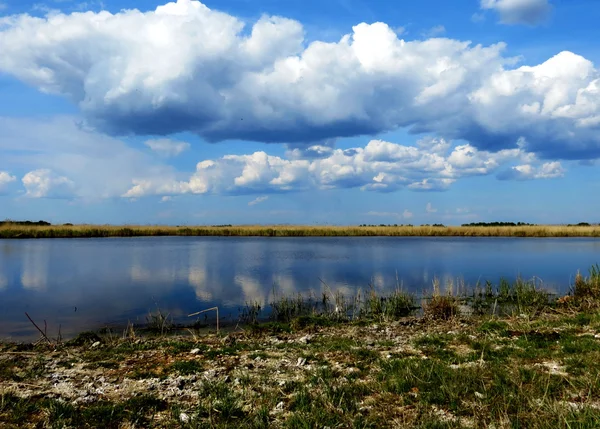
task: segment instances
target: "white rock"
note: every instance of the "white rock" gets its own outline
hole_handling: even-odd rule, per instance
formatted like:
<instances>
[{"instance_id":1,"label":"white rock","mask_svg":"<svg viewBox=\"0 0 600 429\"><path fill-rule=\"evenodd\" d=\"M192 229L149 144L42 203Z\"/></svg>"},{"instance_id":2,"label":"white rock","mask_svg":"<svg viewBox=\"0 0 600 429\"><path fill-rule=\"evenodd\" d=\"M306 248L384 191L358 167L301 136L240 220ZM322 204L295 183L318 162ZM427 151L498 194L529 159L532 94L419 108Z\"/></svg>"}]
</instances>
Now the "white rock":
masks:
<instances>
[{"instance_id":1,"label":"white rock","mask_svg":"<svg viewBox=\"0 0 600 429\"><path fill-rule=\"evenodd\" d=\"M181 412L179 416L179 420L183 423L188 423L190 421L190 417L185 413Z\"/></svg>"},{"instance_id":2,"label":"white rock","mask_svg":"<svg viewBox=\"0 0 600 429\"><path fill-rule=\"evenodd\" d=\"M196 349L193 349L189 352L192 354L198 354L200 353L200 349L198 348L194 348Z\"/></svg>"},{"instance_id":3,"label":"white rock","mask_svg":"<svg viewBox=\"0 0 600 429\"><path fill-rule=\"evenodd\" d=\"M305 335L307 336L302 337L297 341L302 344L307 344L311 341L312 337L309 335Z\"/></svg>"}]
</instances>

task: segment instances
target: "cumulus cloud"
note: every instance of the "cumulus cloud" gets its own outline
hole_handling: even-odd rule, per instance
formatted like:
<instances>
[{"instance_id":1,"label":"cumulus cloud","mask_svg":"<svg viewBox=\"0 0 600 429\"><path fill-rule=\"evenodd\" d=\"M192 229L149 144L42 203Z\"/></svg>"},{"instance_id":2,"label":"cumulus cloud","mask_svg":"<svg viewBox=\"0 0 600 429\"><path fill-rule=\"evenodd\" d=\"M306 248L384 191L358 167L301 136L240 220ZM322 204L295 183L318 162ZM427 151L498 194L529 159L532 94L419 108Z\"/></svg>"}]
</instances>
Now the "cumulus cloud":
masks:
<instances>
[{"instance_id":1,"label":"cumulus cloud","mask_svg":"<svg viewBox=\"0 0 600 429\"><path fill-rule=\"evenodd\" d=\"M494 10L499 14L501 22L508 25L519 24L536 25L544 21L549 15L552 9L549 0L481 0L481 9Z\"/></svg>"},{"instance_id":2,"label":"cumulus cloud","mask_svg":"<svg viewBox=\"0 0 600 429\"><path fill-rule=\"evenodd\" d=\"M190 148L190 144L186 142L175 141L170 139L150 139L143 143L153 151L164 157L174 157L179 155Z\"/></svg>"},{"instance_id":3,"label":"cumulus cloud","mask_svg":"<svg viewBox=\"0 0 600 429\"><path fill-rule=\"evenodd\" d=\"M194 174L187 181L172 181L156 180L151 178L134 180L134 185L123 196L133 198L154 194L163 195L190 194L250 194L299 191L317 189L354 188L370 191L389 192L404 188L415 191L442 191L448 189L455 181L468 176L487 175L497 172L500 167L515 163L536 165L540 163L534 155L525 151L522 142L520 147L493 153L479 150L468 144L454 146L442 139L421 139L414 147L373 139L366 146L348 149L333 149L328 157L312 159L287 159L260 151L245 155L228 155L212 160L204 160L198 163ZM547 178L541 175L534 178Z\"/></svg>"},{"instance_id":4,"label":"cumulus cloud","mask_svg":"<svg viewBox=\"0 0 600 429\"><path fill-rule=\"evenodd\" d=\"M16 181L16 177L11 175L7 172L3 171L0 171L0 193L1 195L5 191L9 184L15 181Z\"/></svg>"},{"instance_id":5,"label":"cumulus cloud","mask_svg":"<svg viewBox=\"0 0 600 429\"><path fill-rule=\"evenodd\" d=\"M172 167L162 164L151 155L128 146L120 140L96 133L81 126L76 118L65 116L42 119L34 119L7 117L0 117L0 158L3 164L24 171L49 170L60 176L67 177L77 185L72 190L74 197L90 200L120 196L130 188L133 178L143 179L149 177L158 180L174 180L179 177Z\"/></svg>"},{"instance_id":6,"label":"cumulus cloud","mask_svg":"<svg viewBox=\"0 0 600 429\"><path fill-rule=\"evenodd\" d=\"M252 201L248 203L248 206L253 206L263 202L267 200L268 200L268 196L260 196L262 197L258 197Z\"/></svg>"},{"instance_id":7,"label":"cumulus cloud","mask_svg":"<svg viewBox=\"0 0 600 429\"><path fill-rule=\"evenodd\" d=\"M306 144L302 143L298 144L287 144L288 149L286 152L286 157L293 159L308 159L325 158L331 155L333 152L336 141L335 139L330 139L312 144Z\"/></svg>"},{"instance_id":8,"label":"cumulus cloud","mask_svg":"<svg viewBox=\"0 0 600 429\"><path fill-rule=\"evenodd\" d=\"M462 139L481 150L513 149L521 138L527 142L528 150L548 159L588 159L600 156L600 134L599 71L589 60L570 52L562 52L542 64L516 67L515 59L503 57L504 43L483 46L453 39L403 40L386 23L358 24L337 43L307 42L300 22L276 16L264 16L245 30L245 23L233 16L209 8L197 1L179 0L146 12L126 10L113 14L105 11L67 14L53 13L43 18L21 15L0 18L0 70L44 91L64 95L77 104L91 125L113 134L165 135L183 131L194 132L211 142L234 139L281 143L319 142L342 137L376 134L404 127L415 133L435 134L448 139ZM486 0L481 7L496 9L506 22L535 21L545 8L539 0ZM316 148L312 151L319 156L330 155Z\"/></svg>"},{"instance_id":9,"label":"cumulus cloud","mask_svg":"<svg viewBox=\"0 0 600 429\"><path fill-rule=\"evenodd\" d=\"M515 166L498 174L498 178L501 180L521 180L544 179L560 178L564 176L565 171L560 162L549 162L538 166L533 166L528 164Z\"/></svg>"},{"instance_id":10,"label":"cumulus cloud","mask_svg":"<svg viewBox=\"0 0 600 429\"><path fill-rule=\"evenodd\" d=\"M33 198L72 198L74 195L75 184L69 179L63 176L59 176L53 171L46 169L38 169L28 173L22 178L22 182L26 190L26 196Z\"/></svg>"}]
</instances>

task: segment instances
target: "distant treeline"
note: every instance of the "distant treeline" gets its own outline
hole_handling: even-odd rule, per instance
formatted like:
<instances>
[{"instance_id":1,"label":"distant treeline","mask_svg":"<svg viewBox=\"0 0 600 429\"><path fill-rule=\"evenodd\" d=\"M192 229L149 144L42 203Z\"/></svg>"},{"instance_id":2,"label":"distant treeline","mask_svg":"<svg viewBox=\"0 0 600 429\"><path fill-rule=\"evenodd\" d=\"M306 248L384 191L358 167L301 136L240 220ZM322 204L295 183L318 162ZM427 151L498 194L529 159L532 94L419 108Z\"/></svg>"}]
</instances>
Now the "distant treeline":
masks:
<instances>
[{"instance_id":1,"label":"distant treeline","mask_svg":"<svg viewBox=\"0 0 600 429\"><path fill-rule=\"evenodd\" d=\"M474 223L463 224L460 226L467 227L496 227L509 226L513 227L518 226L536 226L536 224L521 222L513 223L515 222L478 222Z\"/></svg>"},{"instance_id":2,"label":"distant treeline","mask_svg":"<svg viewBox=\"0 0 600 429\"><path fill-rule=\"evenodd\" d=\"M31 226L51 226L51 223L41 220L36 222L28 221L22 221L6 220L4 221L0 221L0 226L9 225Z\"/></svg>"}]
</instances>

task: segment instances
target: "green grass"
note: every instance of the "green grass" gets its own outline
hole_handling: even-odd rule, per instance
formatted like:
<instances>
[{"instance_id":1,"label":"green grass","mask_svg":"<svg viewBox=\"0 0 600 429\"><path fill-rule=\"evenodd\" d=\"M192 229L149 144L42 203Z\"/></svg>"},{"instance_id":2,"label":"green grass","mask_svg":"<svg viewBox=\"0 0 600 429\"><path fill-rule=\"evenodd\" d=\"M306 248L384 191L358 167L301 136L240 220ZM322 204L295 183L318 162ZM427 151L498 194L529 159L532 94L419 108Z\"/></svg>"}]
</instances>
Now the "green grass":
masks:
<instances>
[{"instance_id":1,"label":"green grass","mask_svg":"<svg viewBox=\"0 0 600 429\"><path fill-rule=\"evenodd\" d=\"M37 415L44 416L47 426L59 428L65 427L92 428L102 427L111 429L120 427L125 421L138 427L149 427L152 415L167 408L167 403L155 397L147 395L132 398L120 403L101 401L84 406L76 406L61 400L39 398L31 399L23 399L11 394L0 395L0 422L21 425L28 420Z\"/></svg>"},{"instance_id":2,"label":"green grass","mask_svg":"<svg viewBox=\"0 0 600 429\"><path fill-rule=\"evenodd\" d=\"M199 362L195 360L186 360L184 361L179 361L175 362L170 366L170 370L178 373L181 375L189 375L198 373L204 371L204 366Z\"/></svg>"}]
</instances>

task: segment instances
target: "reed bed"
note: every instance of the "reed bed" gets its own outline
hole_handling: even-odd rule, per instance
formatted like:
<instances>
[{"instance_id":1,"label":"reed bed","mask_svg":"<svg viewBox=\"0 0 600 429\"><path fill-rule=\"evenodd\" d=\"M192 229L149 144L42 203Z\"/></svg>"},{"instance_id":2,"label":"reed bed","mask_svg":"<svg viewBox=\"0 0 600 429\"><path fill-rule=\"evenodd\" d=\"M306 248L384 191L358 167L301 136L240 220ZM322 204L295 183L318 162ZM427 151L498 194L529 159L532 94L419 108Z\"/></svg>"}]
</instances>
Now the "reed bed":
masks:
<instances>
[{"instance_id":1,"label":"reed bed","mask_svg":"<svg viewBox=\"0 0 600 429\"><path fill-rule=\"evenodd\" d=\"M246 236L265 237L341 237L386 236L407 237L411 236L452 237L600 237L600 226L560 226L542 225L500 226L496 227L484 226L322 226L267 226L255 225L233 226L141 226L129 225L123 226L91 225L31 226L6 223L0 226L0 239L53 238L135 237L150 236L233 236L242 237Z\"/></svg>"}]
</instances>

